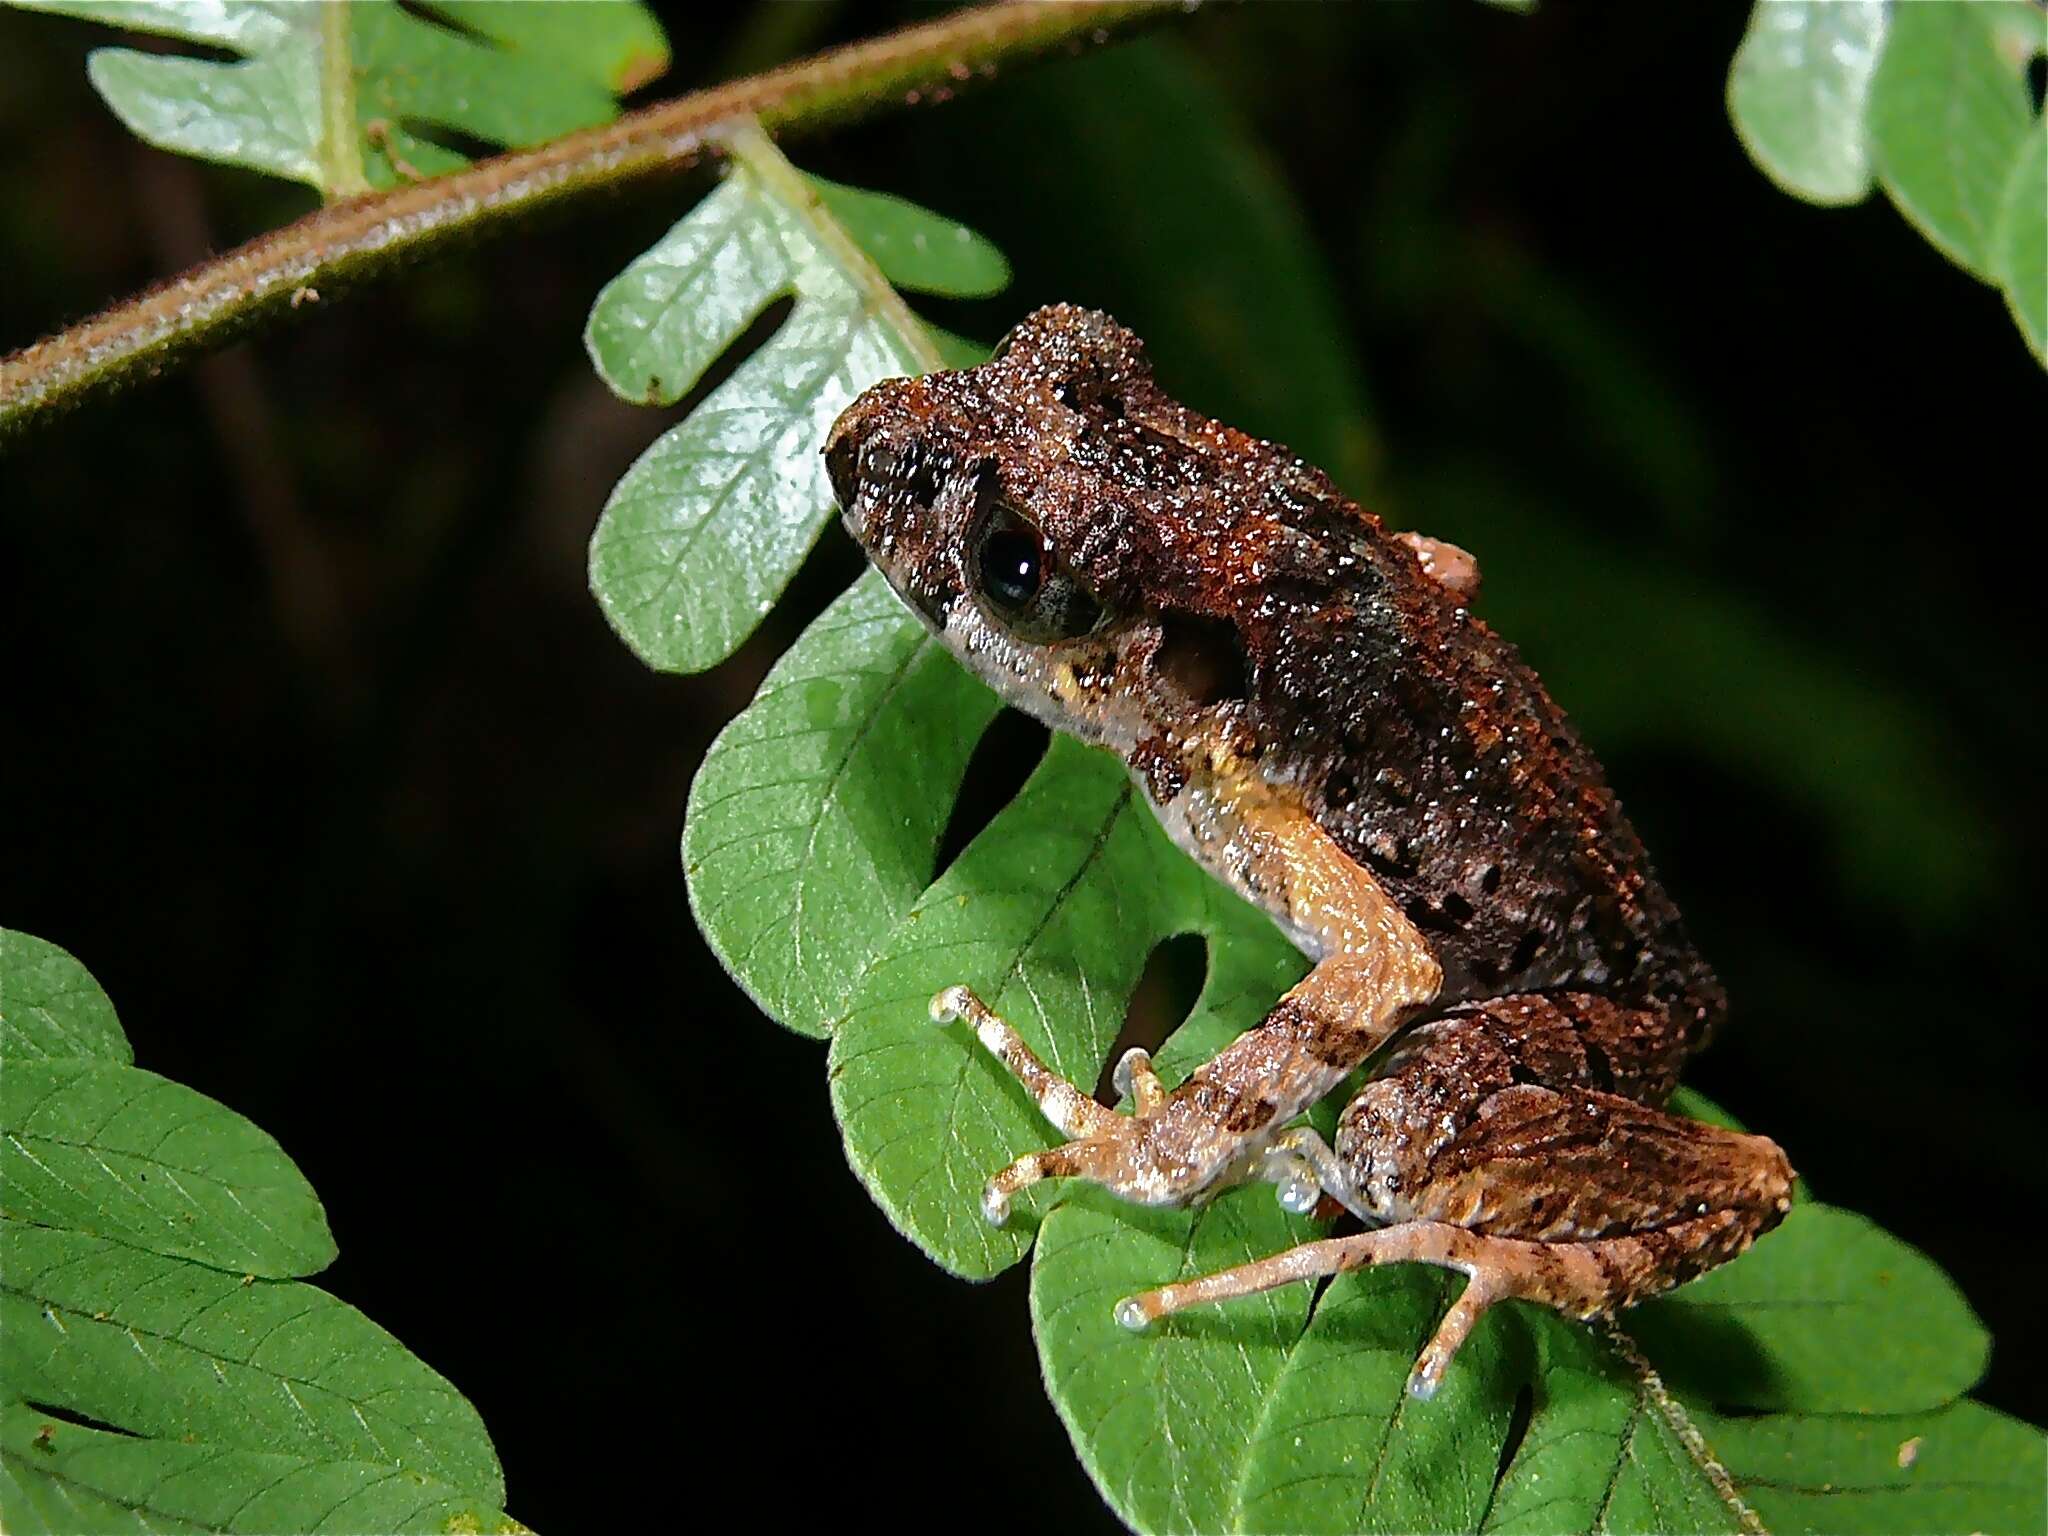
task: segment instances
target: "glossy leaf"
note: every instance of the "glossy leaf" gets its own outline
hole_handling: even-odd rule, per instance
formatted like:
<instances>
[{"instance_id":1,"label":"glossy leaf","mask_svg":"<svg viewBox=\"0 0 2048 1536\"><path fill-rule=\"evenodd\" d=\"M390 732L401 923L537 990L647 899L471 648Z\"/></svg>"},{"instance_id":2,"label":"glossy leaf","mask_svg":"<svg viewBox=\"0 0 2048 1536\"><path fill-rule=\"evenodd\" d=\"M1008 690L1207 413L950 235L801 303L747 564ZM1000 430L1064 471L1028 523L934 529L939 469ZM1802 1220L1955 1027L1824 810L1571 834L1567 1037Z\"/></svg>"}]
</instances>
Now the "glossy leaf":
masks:
<instances>
[{"instance_id":1,"label":"glossy leaf","mask_svg":"<svg viewBox=\"0 0 2048 1536\"><path fill-rule=\"evenodd\" d=\"M337 1256L320 1201L277 1142L237 1113L195 1091L134 1067L83 1061L10 1061L0 1076L0 1214L16 1220L99 1235L162 1254L181 1256L238 1273L285 1277L314 1273Z\"/></svg>"},{"instance_id":2,"label":"glossy leaf","mask_svg":"<svg viewBox=\"0 0 2048 1536\"><path fill-rule=\"evenodd\" d=\"M1731 68L1727 104L1737 132L1754 161L1785 191L1822 205L1860 202L1874 181L1864 116L1870 88L1885 41L1890 8L1882 0L1759 0Z\"/></svg>"},{"instance_id":3,"label":"glossy leaf","mask_svg":"<svg viewBox=\"0 0 2048 1536\"><path fill-rule=\"evenodd\" d=\"M625 399L666 403L686 394L755 317L780 296L795 300L788 317L772 336L631 467L612 493L590 548L591 586L613 627L648 665L666 671L698 671L728 656L769 611L826 524L834 506L820 451L831 423L857 393L883 377L915 372L931 346L837 225L821 215L817 195L758 134L737 155L725 183L599 294L586 330L587 345L600 374Z\"/></svg>"},{"instance_id":4,"label":"glossy leaf","mask_svg":"<svg viewBox=\"0 0 2048 1536\"><path fill-rule=\"evenodd\" d=\"M777 663L750 704L714 741L692 785L682 849L694 913L719 959L769 1015L801 1033L823 1037L876 946L930 881L938 839L974 744L998 707L992 694L963 670L872 569L822 615Z\"/></svg>"},{"instance_id":5,"label":"glossy leaf","mask_svg":"<svg viewBox=\"0 0 2048 1536\"><path fill-rule=\"evenodd\" d=\"M434 138L449 132L503 146L532 145L615 116L614 94L645 82L667 68L667 45L651 15L633 0L426 0L411 11L390 0L350 0L346 11L288 0L225 0L201 6L168 0L6 0L14 4L227 50L242 57L232 63L121 49L99 49L87 63L94 87L133 133L159 147L294 179L334 197L460 167L467 159Z\"/></svg>"},{"instance_id":6,"label":"glossy leaf","mask_svg":"<svg viewBox=\"0 0 2048 1536\"><path fill-rule=\"evenodd\" d=\"M2038 359L2048 365L2048 119L2041 119L2026 137L2008 172L1992 237L1990 257L1993 274L2006 295L2008 306Z\"/></svg>"},{"instance_id":7,"label":"glossy leaf","mask_svg":"<svg viewBox=\"0 0 2048 1536\"><path fill-rule=\"evenodd\" d=\"M503 1498L502 1474L480 1419L454 1388L353 1307L304 1282L249 1280L185 1260L146 1253L101 1238L0 1220L0 1376L18 1396L143 1435L316 1460L375 1462L445 1482L495 1503Z\"/></svg>"},{"instance_id":8,"label":"glossy leaf","mask_svg":"<svg viewBox=\"0 0 2048 1536\"><path fill-rule=\"evenodd\" d=\"M53 943L19 932L0 928L0 1061L15 1062L39 1058L79 1058L121 1062L132 1061L132 1051L121 1029L111 1000L74 956Z\"/></svg>"},{"instance_id":9,"label":"glossy leaf","mask_svg":"<svg viewBox=\"0 0 2048 1536\"><path fill-rule=\"evenodd\" d=\"M141 1533L228 1532L256 1535L288 1531L423 1533L518 1531L524 1529L488 1503L451 1486L376 1463L321 1460L114 1434L18 1404L0 1404L0 1525L15 1536L74 1536L78 1532Z\"/></svg>"},{"instance_id":10,"label":"glossy leaf","mask_svg":"<svg viewBox=\"0 0 2048 1536\"><path fill-rule=\"evenodd\" d=\"M1988 13L2006 3L2026 9L2024 0L1988 0L1981 4L1920 4L1899 6L1870 94L1869 121L1878 167L1888 192L1900 209L1945 255L1979 276L1991 279L1990 240L2010 171L2033 118L2020 69L2001 52L1997 24Z\"/></svg>"}]
</instances>

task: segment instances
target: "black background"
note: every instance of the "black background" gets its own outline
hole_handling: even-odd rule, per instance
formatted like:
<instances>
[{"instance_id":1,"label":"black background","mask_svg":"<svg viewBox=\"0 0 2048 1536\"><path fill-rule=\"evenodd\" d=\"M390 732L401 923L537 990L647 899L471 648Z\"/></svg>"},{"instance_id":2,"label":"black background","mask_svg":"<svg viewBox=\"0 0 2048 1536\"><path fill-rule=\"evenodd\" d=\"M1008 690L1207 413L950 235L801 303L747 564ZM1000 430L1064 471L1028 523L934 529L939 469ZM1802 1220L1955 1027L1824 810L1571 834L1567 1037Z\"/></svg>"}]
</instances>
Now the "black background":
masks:
<instances>
[{"instance_id":1,"label":"black background","mask_svg":"<svg viewBox=\"0 0 2048 1536\"><path fill-rule=\"evenodd\" d=\"M695 936L674 847L693 766L778 651L857 566L835 530L759 638L703 678L654 677L609 633L584 588L584 543L617 475L676 415L621 406L591 376L578 337L594 292L687 206L702 177L445 259L40 433L0 464L0 919L72 949L114 996L142 1064L216 1095L279 1136L324 1196L343 1256L321 1282L393 1330L475 1399L508 1465L511 1511L543 1530L665 1515L711 1490L780 1517L1110 1526L1038 1385L1020 1270L980 1289L947 1279L893 1234L847 1173L824 1095L822 1050L758 1017ZM1878 1219L1948 1267L1998 1339L1985 1399L2038 1421L2048 1415L2040 1368L2039 746L2034 568L2020 553L2038 511L2042 380L1996 295L1949 265L1883 201L1819 211L1779 193L1745 158L1721 99L1744 8L1550 5L1528 18L1476 6L1249 7L1174 24L1164 65L1109 54L1012 72L954 104L884 118L793 149L807 168L916 197L988 232L1018 269L1003 298L931 311L983 339L1052 298L1103 304L1151 337L1165 382L1196 406L1297 443L1396 521L1470 542L1510 629L1587 727L1736 1002L1735 1024L1689 1079L1785 1144L1817 1192ZM96 29L0 11L0 347L13 347L308 207L302 191L141 148L97 104L80 65ZM663 8L679 62L656 96L883 26L889 8ZM1187 166L1215 138L1263 189L1341 335L1261 329L1278 275ZM1643 652L1684 660L1647 689L1631 643L1590 646L1570 616L1638 608ZM984 752L953 847L1017 777ZM1157 219L1119 188L1181 200ZM1129 88L1138 67L1196 93Z\"/></svg>"}]
</instances>

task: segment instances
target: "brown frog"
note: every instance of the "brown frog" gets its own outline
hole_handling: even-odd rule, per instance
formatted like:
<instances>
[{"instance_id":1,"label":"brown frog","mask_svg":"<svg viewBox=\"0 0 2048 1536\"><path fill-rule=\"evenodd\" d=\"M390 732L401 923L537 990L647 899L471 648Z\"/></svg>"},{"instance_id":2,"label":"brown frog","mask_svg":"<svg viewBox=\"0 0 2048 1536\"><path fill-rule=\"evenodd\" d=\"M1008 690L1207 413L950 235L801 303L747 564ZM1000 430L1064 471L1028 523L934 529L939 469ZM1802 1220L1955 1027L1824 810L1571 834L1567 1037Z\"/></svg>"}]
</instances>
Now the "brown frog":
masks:
<instances>
[{"instance_id":1,"label":"brown frog","mask_svg":"<svg viewBox=\"0 0 2048 1536\"><path fill-rule=\"evenodd\" d=\"M1296 455L1180 406L1156 386L1140 340L1104 314L1058 305L1029 315L985 366L878 384L844 412L824 451L846 523L894 588L964 662L1025 711L1122 756L1175 840L1205 867L1267 912L1316 964L1263 1021L1168 1092L1136 1049L1114 1074L1135 1113L1114 1113L1047 1069L1011 1028L962 987L934 999L935 1017L966 1019L1070 1141L1020 1158L989 1181L983 1213L1001 1223L1017 1190L1046 1177L1086 1177L1135 1202L1184 1206L1240 1181L1267 1179L1292 1210L1337 1201L1367 1228L1122 1301L1117 1318L1135 1329L1178 1309L1371 1264L1419 1261L1461 1270L1470 1280L1413 1369L1410 1391L1428 1397L1480 1314L1500 1298L1523 1297L1579 1318L1602 1317L1735 1257L1788 1210L1793 1173L1776 1144L1664 1113L1683 1060L1709 1037L1726 1004L1595 761L1518 653L1470 613L1477 567L1456 547L1386 528ZM1391 1043L1381 1068L1344 1109L1333 1146L1292 1121Z\"/></svg>"}]
</instances>

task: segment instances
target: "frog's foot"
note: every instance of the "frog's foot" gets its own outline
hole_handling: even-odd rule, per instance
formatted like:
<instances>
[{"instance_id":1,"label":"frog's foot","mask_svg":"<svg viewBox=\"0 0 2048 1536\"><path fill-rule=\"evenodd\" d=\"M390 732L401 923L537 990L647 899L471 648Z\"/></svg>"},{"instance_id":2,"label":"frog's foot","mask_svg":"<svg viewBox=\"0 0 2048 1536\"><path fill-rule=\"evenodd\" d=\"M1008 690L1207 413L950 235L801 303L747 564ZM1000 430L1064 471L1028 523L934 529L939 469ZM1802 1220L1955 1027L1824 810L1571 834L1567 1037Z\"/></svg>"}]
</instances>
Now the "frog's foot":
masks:
<instances>
[{"instance_id":1,"label":"frog's foot","mask_svg":"<svg viewBox=\"0 0 2048 1536\"><path fill-rule=\"evenodd\" d=\"M984 1189L981 1212L993 1226L1006 1222L1016 1193L1046 1178L1086 1177L1126 1199L1149 1204L1175 1204L1197 1192L1182 1169L1164 1170L1146 1134L1158 1124L1171 1099L1143 1050L1134 1048L1118 1061L1113 1080L1120 1091L1134 1100L1135 1115L1126 1115L1103 1107L1075 1085L1047 1068L1013 1028L965 986L951 987L935 996L930 1011L935 1022L968 1021L982 1045L1009 1069L1055 1127L1073 1139L1062 1146L1023 1155L992 1178ZM1292 1168L1297 1181L1307 1176Z\"/></svg>"},{"instance_id":2,"label":"frog's foot","mask_svg":"<svg viewBox=\"0 0 2048 1536\"><path fill-rule=\"evenodd\" d=\"M1126 1298L1115 1306L1116 1321L1135 1331L1184 1308L1257 1293L1294 1281L1311 1280L1367 1266L1408 1262L1427 1263L1465 1273L1469 1282L1415 1362L1406 1389L1418 1399L1433 1398L1453 1357L1485 1311L1499 1300L1517 1298L1546 1305L1580 1321L1604 1316L1669 1286L1676 1279L1667 1260L1674 1249L1698 1253L1747 1246L1750 1234L1738 1213L1721 1211L1654 1231L1580 1242L1546 1242L1499 1237L1442 1222L1414 1221L1351 1236L1307 1243L1262 1260Z\"/></svg>"}]
</instances>

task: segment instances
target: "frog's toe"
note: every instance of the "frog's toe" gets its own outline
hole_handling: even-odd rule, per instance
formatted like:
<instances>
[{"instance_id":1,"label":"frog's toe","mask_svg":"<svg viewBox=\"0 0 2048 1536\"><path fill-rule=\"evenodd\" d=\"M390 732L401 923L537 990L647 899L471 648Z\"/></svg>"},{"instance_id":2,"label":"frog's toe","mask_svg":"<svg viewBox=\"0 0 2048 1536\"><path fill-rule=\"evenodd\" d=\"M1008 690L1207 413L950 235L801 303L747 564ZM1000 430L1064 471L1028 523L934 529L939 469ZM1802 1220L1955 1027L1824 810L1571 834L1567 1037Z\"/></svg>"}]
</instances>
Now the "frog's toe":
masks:
<instances>
[{"instance_id":1,"label":"frog's toe","mask_svg":"<svg viewBox=\"0 0 2048 1536\"><path fill-rule=\"evenodd\" d=\"M1104 1139L1090 1138L1020 1156L987 1182L981 1195L981 1212L991 1226L1002 1227L1009 1220L1015 1195L1037 1182L1052 1178L1086 1177L1113 1186L1117 1150Z\"/></svg>"},{"instance_id":2,"label":"frog's toe","mask_svg":"<svg viewBox=\"0 0 2048 1536\"><path fill-rule=\"evenodd\" d=\"M1133 1100L1136 1116L1146 1118L1157 1113L1167 1098L1165 1087L1155 1072L1149 1053L1143 1047L1131 1047L1118 1061L1112 1075L1112 1082L1119 1096Z\"/></svg>"},{"instance_id":3,"label":"frog's toe","mask_svg":"<svg viewBox=\"0 0 2048 1536\"><path fill-rule=\"evenodd\" d=\"M1104 1132L1122 1117L1096 1103L1086 1092L1049 1069L1009 1023L994 1012L967 986L953 986L934 996L929 1008L934 1021L943 1025L962 1019L971 1025L980 1044L1013 1074L1052 1123L1065 1135L1083 1138Z\"/></svg>"}]
</instances>

